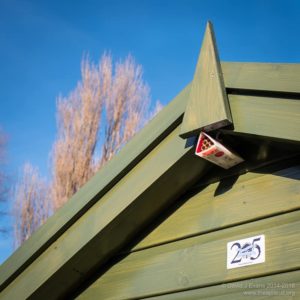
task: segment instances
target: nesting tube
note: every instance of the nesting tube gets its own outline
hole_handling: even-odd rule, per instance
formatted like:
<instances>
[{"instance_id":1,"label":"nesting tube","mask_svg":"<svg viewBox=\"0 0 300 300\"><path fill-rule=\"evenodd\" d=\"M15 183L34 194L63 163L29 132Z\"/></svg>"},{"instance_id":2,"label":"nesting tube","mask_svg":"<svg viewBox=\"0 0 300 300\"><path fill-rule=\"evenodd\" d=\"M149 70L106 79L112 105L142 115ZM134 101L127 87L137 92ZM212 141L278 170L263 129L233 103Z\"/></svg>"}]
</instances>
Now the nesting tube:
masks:
<instances>
[{"instance_id":1,"label":"nesting tube","mask_svg":"<svg viewBox=\"0 0 300 300\"><path fill-rule=\"evenodd\" d=\"M202 143L202 145L201 150L203 151L211 147L212 145L213 147L213 142L206 138L205 138Z\"/></svg>"}]
</instances>

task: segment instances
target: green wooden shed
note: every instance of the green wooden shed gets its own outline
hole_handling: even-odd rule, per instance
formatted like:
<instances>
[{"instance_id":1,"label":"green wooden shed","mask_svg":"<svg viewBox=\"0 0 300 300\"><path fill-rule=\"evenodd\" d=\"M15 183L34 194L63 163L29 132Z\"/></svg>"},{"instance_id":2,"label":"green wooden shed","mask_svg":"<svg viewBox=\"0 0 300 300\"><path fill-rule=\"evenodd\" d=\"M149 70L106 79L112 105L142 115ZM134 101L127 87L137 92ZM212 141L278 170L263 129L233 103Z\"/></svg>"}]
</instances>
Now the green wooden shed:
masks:
<instances>
[{"instance_id":1,"label":"green wooden shed","mask_svg":"<svg viewBox=\"0 0 300 300\"><path fill-rule=\"evenodd\" d=\"M211 24L208 23L193 81L140 132L108 163L0 267L0 299L148 299L158 300L183 299L261 299L300 299L300 68L300 64L287 64L220 62ZM228 169L223 168L195 155L197 140L200 132L205 132L216 141L240 156L243 161Z\"/></svg>"}]
</instances>

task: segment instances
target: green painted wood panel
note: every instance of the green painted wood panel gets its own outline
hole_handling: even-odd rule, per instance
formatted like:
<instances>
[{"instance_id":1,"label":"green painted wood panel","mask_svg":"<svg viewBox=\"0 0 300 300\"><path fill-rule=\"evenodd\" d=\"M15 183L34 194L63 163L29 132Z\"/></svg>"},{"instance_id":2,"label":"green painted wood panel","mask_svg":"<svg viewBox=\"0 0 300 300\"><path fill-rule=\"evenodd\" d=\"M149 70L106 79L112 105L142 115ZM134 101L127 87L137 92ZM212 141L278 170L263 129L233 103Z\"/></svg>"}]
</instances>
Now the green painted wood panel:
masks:
<instances>
[{"instance_id":1,"label":"green painted wood panel","mask_svg":"<svg viewBox=\"0 0 300 300\"><path fill-rule=\"evenodd\" d=\"M0 277L0 291L19 273L56 239L90 207L103 195L111 188L150 151L180 123L182 115L186 105L186 100L189 93L189 88L187 87L145 127L110 161L60 209L41 227L34 233L32 237L28 240L1 266Z\"/></svg>"},{"instance_id":2,"label":"green painted wood panel","mask_svg":"<svg viewBox=\"0 0 300 300\"><path fill-rule=\"evenodd\" d=\"M226 88L235 89L245 89L261 91L269 91L293 93L300 93L300 64L269 63L254 63L226 62L222 62L222 70Z\"/></svg>"},{"instance_id":3,"label":"green painted wood panel","mask_svg":"<svg viewBox=\"0 0 300 300\"><path fill-rule=\"evenodd\" d=\"M140 133L110 162L90 181L61 209L43 226L19 249L1 266L0 275L0 290L6 286L56 240L79 218L97 201L108 191L168 134L180 123L189 96L190 88L189 84L178 97L177 97ZM241 68L235 63L222 63L222 67L226 86L230 88L278 91L295 92L299 92L299 84L300 65L274 64L254 64L250 63L244 64ZM249 74L250 70L255 70L255 76L250 80L245 80ZM289 79L285 89L282 88L282 83L285 77ZM251 124L244 130L249 132L253 126ZM263 80L263 78L268 78L274 73L272 80ZM238 66L240 74L236 77L236 70ZM285 130L289 128L284 126Z\"/></svg>"},{"instance_id":4,"label":"green painted wood panel","mask_svg":"<svg viewBox=\"0 0 300 300\"><path fill-rule=\"evenodd\" d=\"M104 262L136 235L139 231L163 209L173 201L200 177L203 172L210 167L209 163L199 159L193 154L192 146L187 147L184 140L179 137L179 126L167 137L108 192L89 210L80 218L51 245L6 288L1 292L0 299L18 299L30 297L34 299L55 299L74 287L92 269ZM160 198L157 196L159 190Z\"/></svg>"},{"instance_id":5,"label":"green painted wood panel","mask_svg":"<svg viewBox=\"0 0 300 300\"><path fill-rule=\"evenodd\" d=\"M190 197L187 201L168 217L133 248L134 251L180 239L231 226L278 214L284 213L288 211L300 209L300 165L278 171L273 174L252 173L248 173L241 176L234 182L235 178L229 178L219 182L210 185L195 195ZM223 189L228 191L219 194L217 192Z\"/></svg>"},{"instance_id":6,"label":"green painted wood panel","mask_svg":"<svg viewBox=\"0 0 300 300\"><path fill-rule=\"evenodd\" d=\"M251 278L300 269L300 210L274 217L195 237L132 253L113 266L82 293L79 295L78 299L134 299L184 290ZM228 242L261 234L265 234L266 243L266 259L265 263L235 269L227 270L226 265L226 246Z\"/></svg>"},{"instance_id":7,"label":"green painted wood panel","mask_svg":"<svg viewBox=\"0 0 300 300\"><path fill-rule=\"evenodd\" d=\"M202 130L208 131L226 126L232 123L232 119L227 96L225 89L221 67L219 58L214 34L212 24L208 22L201 49L193 81L191 87L190 94L181 127L181 131L180 135L184 138L198 134Z\"/></svg>"},{"instance_id":8,"label":"green painted wood panel","mask_svg":"<svg viewBox=\"0 0 300 300\"><path fill-rule=\"evenodd\" d=\"M300 100L275 98L233 95L229 95L229 99L234 123L234 131L238 133L245 133L297 141L300 141Z\"/></svg>"},{"instance_id":9,"label":"green painted wood panel","mask_svg":"<svg viewBox=\"0 0 300 300\"><path fill-rule=\"evenodd\" d=\"M171 135L166 138L121 180L108 192L83 217L78 219L69 229L61 228L64 233L51 244L37 259L33 251L37 249L44 250L46 249L36 247L39 243L36 235L27 244L25 255L30 255L30 246L32 246L34 260L7 289L5 293L10 294L9 290L15 295L22 295L26 292L28 296L35 292L38 298L42 293L49 294L58 281L65 282L55 289L56 295L65 291L77 283L92 266L102 263L125 243L139 230L142 224L146 225L161 209L173 201L196 180L209 164L194 156L191 147L186 148L185 142L179 136L179 129L176 129ZM101 219L101 214L109 214L104 209L102 213L94 207L99 207L107 201L111 201L110 206L115 214L110 214L110 226L100 223L91 230L86 228L92 227L87 221L78 221L89 218L90 214ZM124 186L122 194L118 193L117 199L126 199L128 204L126 208L114 200L102 200L109 199L115 188L119 189L119 183ZM95 203L94 194L97 189L97 185L93 180L93 190L86 190L86 194L83 199L90 199ZM236 108L236 114L247 110L249 102L246 106L234 101L232 107ZM138 217L134 224L127 224L128 214L136 219L136 213ZM254 128L258 118L253 118L246 128ZM43 271L49 260L55 262L47 272ZM157 193L164 191L156 205L152 205L153 199L157 199ZM15 263L14 258L3 268L10 274L9 266ZM260 124L268 124L268 117L260 116ZM126 190L136 193L137 198L129 198L133 195L127 193ZM110 236L115 236L115 244L108 241ZM100 255L95 255L94 248L99 249ZM84 256L90 256L90 261L83 260ZM45 228L51 227L52 221L47 224ZM105 245L104 250L98 245ZM9 278L5 273L2 278ZM126 182L131 178L130 185ZM78 236L85 237L78 240ZM31 280L31 278L38 278L38 280ZM36 275L42 272L43 276ZM83 194L82 190L77 196ZM72 199L70 203L77 202ZM16 261L16 266L21 260ZM53 298L56 296L52 291ZM135 206L133 210L130 205ZM76 213L74 209L71 214ZM64 217L59 213L60 218ZM21 254L25 253L20 249ZM64 224L62 219L58 219ZM147 165L147 168L141 167ZM103 220L107 220L107 216Z\"/></svg>"},{"instance_id":10,"label":"green painted wood panel","mask_svg":"<svg viewBox=\"0 0 300 300\"><path fill-rule=\"evenodd\" d=\"M23 270L32 262L88 209L132 168L176 126L180 123L183 114L189 97L190 89L191 85L188 85L173 101L158 114L154 120L139 133L94 177L62 208L57 212L27 241L1 266L0 277L0 291L6 286ZM226 88L294 92L300 93L299 77L300 75L300 64L271 64L241 63L221 62ZM251 133L251 125L244 130Z\"/></svg>"},{"instance_id":11,"label":"green painted wood panel","mask_svg":"<svg viewBox=\"0 0 300 300\"><path fill-rule=\"evenodd\" d=\"M251 299L264 300L270 299L287 300L295 300L300 298L300 271L294 271L292 272L282 273L274 275L256 278L250 280L246 280L223 284L210 287L169 294L151 298L151 300L199 300L203 299L216 300L247 300Z\"/></svg>"}]
</instances>

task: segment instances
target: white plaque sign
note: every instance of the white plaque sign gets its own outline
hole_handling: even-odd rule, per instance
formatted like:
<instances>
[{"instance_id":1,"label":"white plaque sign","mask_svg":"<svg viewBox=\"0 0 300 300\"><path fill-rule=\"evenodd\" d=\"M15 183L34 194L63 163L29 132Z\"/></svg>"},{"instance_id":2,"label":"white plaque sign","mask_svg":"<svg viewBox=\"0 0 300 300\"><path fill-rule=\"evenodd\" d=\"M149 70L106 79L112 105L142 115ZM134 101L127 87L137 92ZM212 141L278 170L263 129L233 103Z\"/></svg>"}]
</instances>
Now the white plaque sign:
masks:
<instances>
[{"instance_id":1,"label":"white plaque sign","mask_svg":"<svg viewBox=\"0 0 300 300\"><path fill-rule=\"evenodd\" d=\"M265 235L256 236L240 240L229 242L227 244L227 269L231 269L255 264L264 263L265 261Z\"/></svg>"}]
</instances>

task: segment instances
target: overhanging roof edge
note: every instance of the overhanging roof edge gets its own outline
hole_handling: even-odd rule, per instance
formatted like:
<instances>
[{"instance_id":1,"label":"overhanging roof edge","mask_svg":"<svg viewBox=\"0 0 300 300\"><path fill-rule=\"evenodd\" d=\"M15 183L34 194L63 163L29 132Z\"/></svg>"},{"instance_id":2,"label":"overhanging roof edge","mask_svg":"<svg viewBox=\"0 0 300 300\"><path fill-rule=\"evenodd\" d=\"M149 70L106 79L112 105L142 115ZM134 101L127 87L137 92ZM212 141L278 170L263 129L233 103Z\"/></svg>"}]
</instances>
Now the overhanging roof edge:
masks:
<instances>
[{"instance_id":1,"label":"overhanging roof edge","mask_svg":"<svg viewBox=\"0 0 300 300\"><path fill-rule=\"evenodd\" d=\"M0 267L0 284L2 289L10 282L70 226L89 208L104 194L111 188L133 167L162 140L169 133L180 123L186 104L187 97L189 92L189 84L173 101L158 114L158 116L128 143L111 161L76 194L72 198L69 202L52 217L19 249ZM224 74L225 86L232 88L236 87L249 89L266 90L264 87L267 83L267 90L282 91L280 84L282 75L285 79L288 74L292 79L286 92L300 92L296 79L296 74L300 74L300 65L276 64L232 63L222 63L222 70ZM260 80L260 78L268 78L272 75L274 79L271 83ZM248 82L249 70L251 75L255 72L255 78Z\"/></svg>"}]
</instances>

